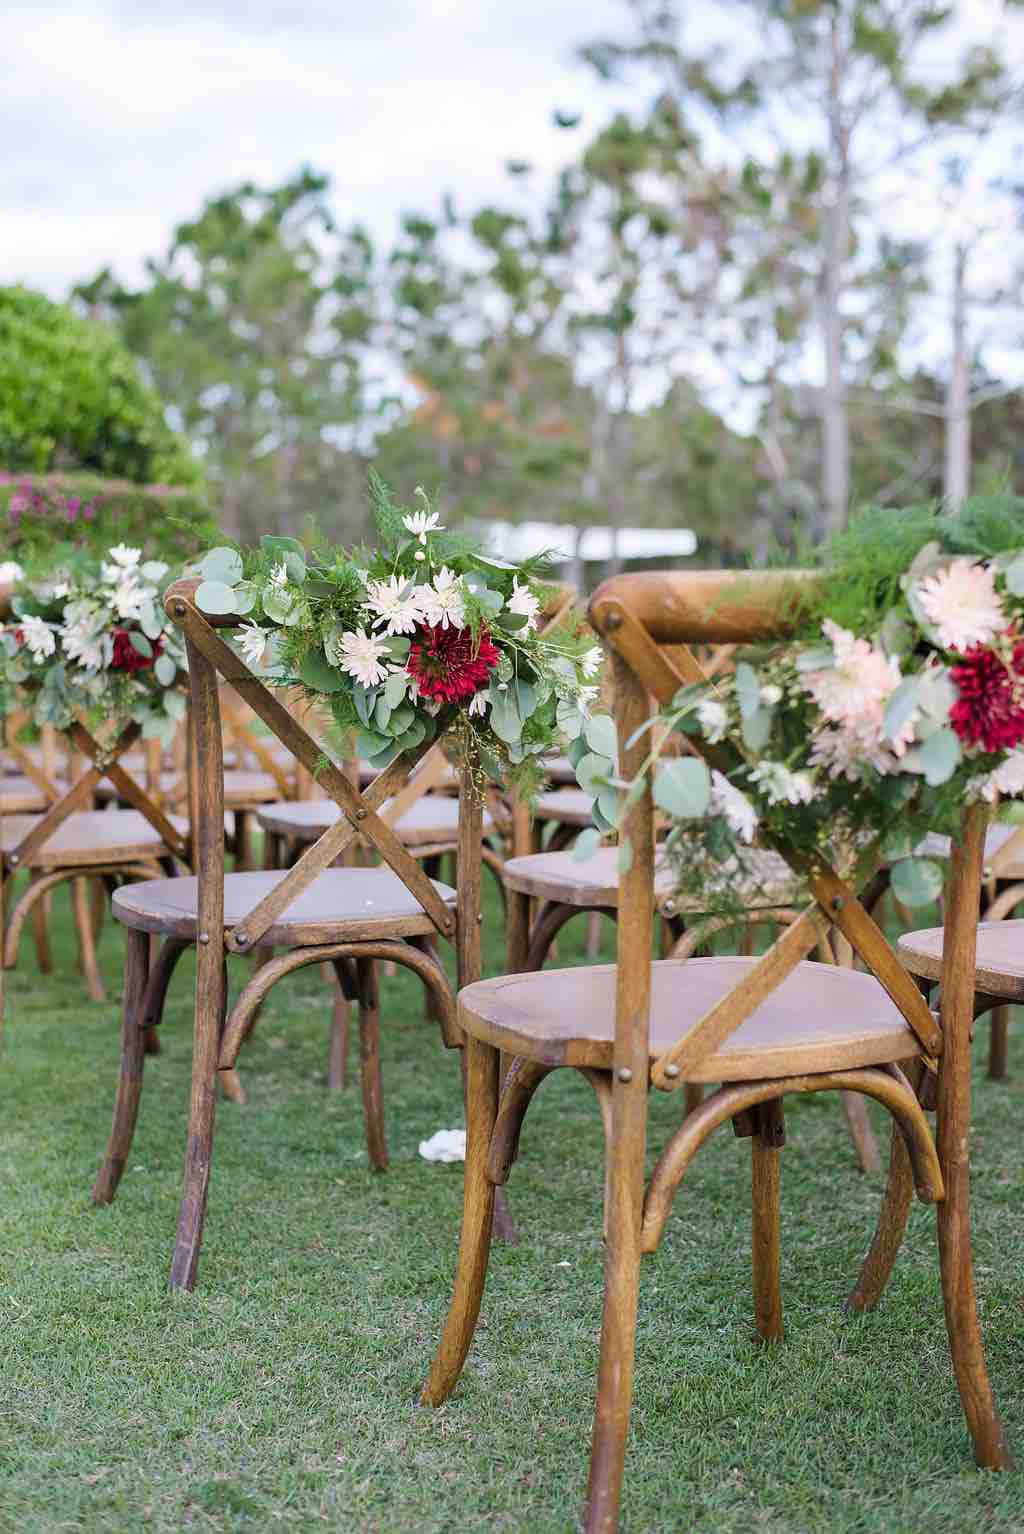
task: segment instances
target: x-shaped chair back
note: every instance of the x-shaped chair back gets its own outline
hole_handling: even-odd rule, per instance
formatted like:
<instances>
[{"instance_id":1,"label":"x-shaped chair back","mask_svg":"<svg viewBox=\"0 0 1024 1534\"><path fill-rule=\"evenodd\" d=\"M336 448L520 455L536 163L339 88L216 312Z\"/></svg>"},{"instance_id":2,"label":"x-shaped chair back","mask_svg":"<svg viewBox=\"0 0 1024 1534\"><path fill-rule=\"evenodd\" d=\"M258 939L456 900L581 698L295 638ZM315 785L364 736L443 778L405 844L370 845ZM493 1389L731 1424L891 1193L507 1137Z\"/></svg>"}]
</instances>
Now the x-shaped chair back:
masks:
<instances>
[{"instance_id":1,"label":"x-shaped chair back","mask_svg":"<svg viewBox=\"0 0 1024 1534\"><path fill-rule=\"evenodd\" d=\"M55 729L47 724L40 732L40 751L38 757L17 738L31 718L27 710L18 710L0 721L0 748L15 764L18 770L28 778L50 803L56 802L61 795L58 779L57 743Z\"/></svg>"},{"instance_id":2,"label":"x-shaped chair back","mask_svg":"<svg viewBox=\"0 0 1024 1534\"><path fill-rule=\"evenodd\" d=\"M458 839L459 911L473 917L459 922L419 863L410 855L389 822L402 812L404 788L417 785L414 798L427 789L408 779L414 767L430 753L444 766L438 738L398 757L361 794L343 768L327 760L320 746L260 677L250 670L216 630L232 626L234 617L211 617L199 611L194 599L197 580L182 580L170 588L165 598L168 613L184 632L189 657L197 811L194 829L200 885L199 926L206 933L223 930L223 760L219 680L223 679L339 807L342 816L304 852L269 893L226 931L224 942L229 953L251 953L279 916L358 838L370 843L419 903L440 936L457 943L460 980L479 974L479 934L476 916L479 901L481 806L476 792L461 793ZM378 812L391 799L386 816Z\"/></svg>"},{"instance_id":3,"label":"x-shaped chair back","mask_svg":"<svg viewBox=\"0 0 1024 1534\"><path fill-rule=\"evenodd\" d=\"M614 654L615 698L623 776L630 778L642 767L647 741L631 739L648 715L650 695L667 705L683 685L706 678L684 646L782 641L793 634L805 583L816 578L810 574L687 572L619 577L602 585L590 604L591 622ZM942 1027L934 1018L918 988L849 883L823 858L810 862L782 838L765 841L806 879L814 899L740 982L651 1066L650 1079L661 1090L676 1090L700 1062L717 1049L818 944L828 928L835 925L886 990L932 1063L942 1057L951 1026L969 1029L972 1003L962 984L952 991L944 981ZM622 881L621 903L627 918L619 924L620 1001L615 1052L638 1077L647 1080L650 934L653 902L652 803L649 789L630 811L624 831L634 847L634 863ZM946 909L946 951L957 974L972 973L986 811L974 805L965 810L961 837L954 847L951 893ZM710 765L728 772L739 761L727 745L709 746L697 737L691 742Z\"/></svg>"}]
</instances>

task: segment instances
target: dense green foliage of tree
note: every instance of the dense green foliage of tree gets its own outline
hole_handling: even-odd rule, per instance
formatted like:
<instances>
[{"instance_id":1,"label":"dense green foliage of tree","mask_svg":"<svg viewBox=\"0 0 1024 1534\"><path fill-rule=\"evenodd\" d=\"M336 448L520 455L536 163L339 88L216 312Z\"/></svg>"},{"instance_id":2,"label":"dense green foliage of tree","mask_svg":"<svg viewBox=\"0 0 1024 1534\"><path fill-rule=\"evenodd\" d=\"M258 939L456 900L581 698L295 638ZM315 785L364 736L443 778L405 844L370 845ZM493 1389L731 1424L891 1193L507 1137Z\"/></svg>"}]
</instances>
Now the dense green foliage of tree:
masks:
<instances>
[{"instance_id":1,"label":"dense green foliage of tree","mask_svg":"<svg viewBox=\"0 0 1024 1534\"><path fill-rule=\"evenodd\" d=\"M136 358L115 333L24 287L0 287L0 469L41 473L52 470L80 469L136 481L186 485L198 483L201 474L185 443L168 426L159 397L143 381Z\"/></svg>"},{"instance_id":2,"label":"dense green foliage of tree","mask_svg":"<svg viewBox=\"0 0 1024 1534\"><path fill-rule=\"evenodd\" d=\"M143 547L150 558L162 558L175 567L216 542L217 525L201 489L160 484L148 485L81 472L40 475L0 473L0 549L2 556L28 565L41 558L51 562L55 544L69 543L101 556L117 543Z\"/></svg>"}]
</instances>

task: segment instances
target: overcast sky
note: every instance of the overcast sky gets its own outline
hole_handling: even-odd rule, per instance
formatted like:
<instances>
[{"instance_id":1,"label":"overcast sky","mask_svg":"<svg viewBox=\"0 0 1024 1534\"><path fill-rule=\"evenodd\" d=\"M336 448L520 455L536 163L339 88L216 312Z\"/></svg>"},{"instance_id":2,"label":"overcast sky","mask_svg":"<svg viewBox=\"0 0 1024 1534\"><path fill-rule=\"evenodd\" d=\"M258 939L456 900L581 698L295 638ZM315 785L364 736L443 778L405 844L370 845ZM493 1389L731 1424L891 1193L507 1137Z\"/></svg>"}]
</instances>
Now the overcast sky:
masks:
<instances>
[{"instance_id":1,"label":"overcast sky","mask_svg":"<svg viewBox=\"0 0 1024 1534\"><path fill-rule=\"evenodd\" d=\"M560 164L571 148L552 123L551 109L584 110L592 123L606 116L616 100L572 56L579 43L604 30L620 30L625 13L621 0L0 0L0 50L4 81L0 112L0 282L21 280L61 297L72 282L110 263L124 280L135 278L144 257L164 250L174 223L196 212L206 196L243 179L279 181L305 162L332 174L336 212L343 221L360 219L382 240L390 239L402 208L432 209L448 186L468 205L502 193L506 158L527 158L544 170Z\"/></svg>"}]
</instances>

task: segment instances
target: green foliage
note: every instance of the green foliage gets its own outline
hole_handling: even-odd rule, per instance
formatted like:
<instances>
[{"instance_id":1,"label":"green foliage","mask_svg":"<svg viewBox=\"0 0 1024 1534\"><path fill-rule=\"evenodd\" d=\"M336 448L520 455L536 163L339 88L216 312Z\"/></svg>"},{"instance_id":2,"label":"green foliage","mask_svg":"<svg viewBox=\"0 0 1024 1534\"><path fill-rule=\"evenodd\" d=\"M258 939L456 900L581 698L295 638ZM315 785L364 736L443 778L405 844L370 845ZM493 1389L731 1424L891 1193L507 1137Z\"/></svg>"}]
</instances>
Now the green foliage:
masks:
<instances>
[{"instance_id":1,"label":"green foliage","mask_svg":"<svg viewBox=\"0 0 1024 1534\"><path fill-rule=\"evenodd\" d=\"M0 288L0 467L37 474L60 469L90 470L105 476L189 486L198 485L201 471L183 443L168 427L160 400L143 382L135 360L113 333L38 294L19 286Z\"/></svg>"},{"instance_id":2,"label":"green foliage","mask_svg":"<svg viewBox=\"0 0 1024 1534\"><path fill-rule=\"evenodd\" d=\"M199 489L136 484L85 473L69 474L0 476L0 546L4 558L14 558L28 568L39 561L51 568L61 543L101 556L116 542L141 547L146 558L160 558L173 566L179 566L217 538L216 524Z\"/></svg>"}]
</instances>

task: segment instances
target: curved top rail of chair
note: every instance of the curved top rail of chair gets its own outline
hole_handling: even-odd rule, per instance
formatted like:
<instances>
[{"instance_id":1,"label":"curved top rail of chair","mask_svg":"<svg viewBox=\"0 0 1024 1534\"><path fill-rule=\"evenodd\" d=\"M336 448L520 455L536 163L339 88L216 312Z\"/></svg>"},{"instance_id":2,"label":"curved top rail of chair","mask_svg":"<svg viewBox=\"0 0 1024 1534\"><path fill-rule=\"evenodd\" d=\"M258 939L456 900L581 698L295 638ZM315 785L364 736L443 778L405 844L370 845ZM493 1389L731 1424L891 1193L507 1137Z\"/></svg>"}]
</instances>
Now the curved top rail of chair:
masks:
<instances>
[{"instance_id":1,"label":"curved top rail of chair","mask_svg":"<svg viewBox=\"0 0 1024 1534\"><path fill-rule=\"evenodd\" d=\"M604 582L592 596L588 611L592 626L603 636L615 631L627 614L639 623L657 644L714 644L790 638L801 615L802 597L811 584L825 579L821 571L706 571L644 572L616 576Z\"/></svg>"},{"instance_id":2,"label":"curved top rail of chair","mask_svg":"<svg viewBox=\"0 0 1024 1534\"><path fill-rule=\"evenodd\" d=\"M186 606L201 614L204 621L212 627L236 627L243 619L236 613L217 615L207 613L198 608L195 602L195 593L202 582L200 577L184 577L171 584L165 593L164 600L165 609L172 618L179 621L185 616Z\"/></svg>"}]
</instances>

